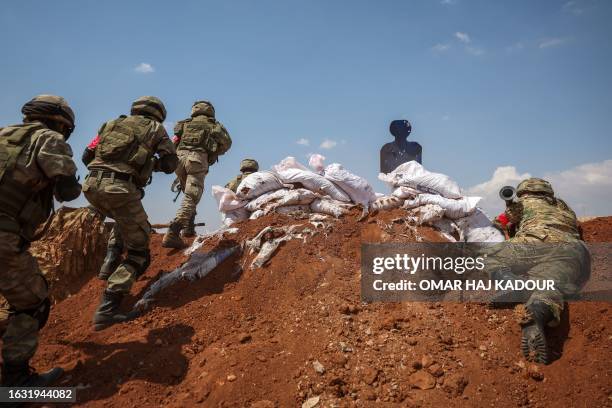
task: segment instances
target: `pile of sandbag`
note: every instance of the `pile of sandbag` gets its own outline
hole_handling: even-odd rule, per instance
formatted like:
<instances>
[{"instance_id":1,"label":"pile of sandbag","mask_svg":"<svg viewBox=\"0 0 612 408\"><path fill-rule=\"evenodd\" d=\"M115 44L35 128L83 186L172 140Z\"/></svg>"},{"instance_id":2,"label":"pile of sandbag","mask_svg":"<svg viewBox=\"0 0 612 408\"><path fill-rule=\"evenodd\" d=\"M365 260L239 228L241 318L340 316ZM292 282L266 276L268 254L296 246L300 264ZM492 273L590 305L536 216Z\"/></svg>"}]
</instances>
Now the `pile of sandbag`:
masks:
<instances>
[{"instance_id":1,"label":"pile of sandbag","mask_svg":"<svg viewBox=\"0 0 612 408\"><path fill-rule=\"evenodd\" d=\"M376 194L367 180L352 173L336 162L325 167L323 163L325 159L322 155L312 155L309 162L311 169L305 167L293 157L287 157L270 170L257 172L249 175L242 180L235 192L220 186L212 186L212 193L217 201L225 225L230 225L237 221L257 218L272 212L283 214L299 214L318 213L339 217L347 213L350 208L360 204L366 212L371 203L376 200Z\"/></svg>"},{"instance_id":2,"label":"pile of sandbag","mask_svg":"<svg viewBox=\"0 0 612 408\"><path fill-rule=\"evenodd\" d=\"M430 172L416 161L410 161L399 166L390 173L379 173L379 179L394 189L391 195L378 198L371 207L379 207L383 209L403 207L407 210L412 221L418 224L427 224L439 229L450 241L477 242L502 242L504 238L503 234L493 226L491 220L476 206L482 197L472 197L463 195L457 183L444 174Z\"/></svg>"},{"instance_id":3,"label":"pile of sandbag","mask_svg":"<svg viewBox=\"0 0 612 408\"><path fill-rule=\"evenodd\" d=\"M389 210L397 208L407 209L407 218L415 223L434 226L450 239L471 242L501 242L504 238L477 206L481 198L464 196L456 182L443 174L431 172L415 161L404 163L391 172L379 174L379 179L391 187L392 193L386 195L375 192L367 180L348 171L342 165L335 163L325 166L323 156L316 154L310 157L308 169L292 157L287 157L268 171L256 172L243 179L236 192L217 186L212 186L212 192L218 203L219 211L223 214L224 224L229 225L237 221L257 218L272 212L292 214L318 213L339 217L347 213L350 208L357 205L361 206L364 212Z\"/></svg>"}]
</instances>

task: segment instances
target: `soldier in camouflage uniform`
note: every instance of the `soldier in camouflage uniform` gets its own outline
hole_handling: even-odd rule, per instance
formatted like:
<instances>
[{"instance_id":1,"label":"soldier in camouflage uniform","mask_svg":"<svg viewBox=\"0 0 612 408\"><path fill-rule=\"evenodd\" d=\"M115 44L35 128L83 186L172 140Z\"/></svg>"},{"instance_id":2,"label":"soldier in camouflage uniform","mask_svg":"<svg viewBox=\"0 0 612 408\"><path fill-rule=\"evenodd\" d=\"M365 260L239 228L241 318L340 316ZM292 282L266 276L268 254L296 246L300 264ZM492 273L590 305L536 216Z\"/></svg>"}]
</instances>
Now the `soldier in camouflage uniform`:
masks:
<instances>
[{"instance_id":1,"label":"soldier in camouflage uniform","mask_svg":"<svg viewBox=\"0 0 612 408\"><path fill-rule=\"evenodd\" d=\"M90 152L85 151L84 158L88 165L89 173L83 185L83 191L88 201L103 215L114 219L116 227L112 244L117 244L119 238L127 250L127 254L108 278L101 302L94 316L95 329L100 330L114 324L125 320L126 316L118 312L122 299L130 290L134 280L144 273L150 263L149 243L151 230L147 215L141 201L144 194L144 187L149 184L153 171L162 171L168 175L175 170L178 162L175 149L162 124L166 116L166 111L162 102L156 97L147 96L137 99L132 105L130 116L121 116L102 125L97 136L88 148Z\"/></svg>"},{"instance_id":2,"label":"soldier in camouflage uniform","mask_svg":"<svg viewBox=\"0 0 612 408\"><path fill-rule=\"evenodd\" d=\"M522 341L521 348L525 357L546 364L551 361L544 331L545 326L554 326L559 323L564 304L564 300L577 295L590 276L590 254L581 238L575 214L564 201L556 197L550 183L538 178L531 178L523 181L517 186L517 200L507 202L507 208L502 218L504 224L508 223L513 226L510 239L487 250L488 259L486 265L493 279L502 281L526 279L537 281L554 281L554 290L536 291L529 293L504 292L496 299L502 304L505 296L516 299L522 297L526 302L522 324Z\"/></svg>"},{"instance_id":3,"label":"soldier in camouflage uniform","mask_svg":"<svg viewBox=\"0 0 612 408\"><path fill-rule=\"evenodd\" d=\"M240 164L240 174L235 177L229 182L224 186L234 192L236 192L238 187L243 179L247 176L258 171L259 167L257 160L247 158L242 160Z\"/></svg>"},{"instance_id":4,"label":"soldier in camouflage uniform","mask_svg":"<svg viewBox=\"0 0 612 408\"><path fill-rule=\"evenodd\" d=\"M2 357L2 386L24 386L33 387L48 386L60 377L64 370L55 368L46 373L37 374L29 366L29 361L34 354L38 344L38 333L46 324L50 309L47 281L40 271L36 260L28 250L30 242L35 239L35 230L52 214L54 198L61 202L74 200L80 195L81 189L76 177L76 166L72 159L72 150L66 142L74 128L74 113L63 98L51 95L41 95L34 98L23 106L24 123L3 128L0 132L0 292L10 304L10 314L8 326L3 336Z\"/></svg>"},{"instance_id":5,"label":"soldier in camouflage uniform","mask_svg":"<svg viewBox=\"0 0 612 408\"><path fill-rule=\"evenodd\" d=\"M184 237L195 236L195 224L196 209L204 190L204 181L210 165L218 161L218 157L226 152L231 147L232 141L225 127L215 119L215 111L213 105L207 101L196 101L192 107L191 117L177 123L174 130L175 136L172 141L176 144L179 163L176 172L184 197L180 206L163 239L162 246L170 248L181 248L186 245L180 237L181 229Z\"/></svg>"}]
</instances>

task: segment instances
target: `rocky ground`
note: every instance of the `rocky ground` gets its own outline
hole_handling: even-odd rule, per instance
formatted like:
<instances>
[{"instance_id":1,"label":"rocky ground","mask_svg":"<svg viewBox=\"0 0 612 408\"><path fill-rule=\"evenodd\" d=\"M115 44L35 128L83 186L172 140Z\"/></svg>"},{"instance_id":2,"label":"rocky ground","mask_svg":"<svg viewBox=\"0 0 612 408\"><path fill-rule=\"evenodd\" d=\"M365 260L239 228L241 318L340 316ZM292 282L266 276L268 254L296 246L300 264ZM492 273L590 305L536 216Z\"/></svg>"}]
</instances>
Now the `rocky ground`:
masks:
<instances>
[{"instance_id":1,"label":"rocky ground","mask_svg":"<svg viewBox=\"0 0 612 408\"><path fill-rule=\"evenodd\" d=\"M571 303L561 326L553 331L555 360L550 366L537 366L524 362L519 351L519 330L513 318L513 310L490 310L482 304L436 303L360 303L360 244L364 242L415 241L444 241L433 229L413 227L394 221L400 209L358 221L358 213L334 222L304 243L296 239L283 244L267 266L256 270L248 270L248 256L230 258L203 280L181 283L163 292L148 315L97 333L92 331L91 319L104 284L93 277L55 305L49 323L42 332L40 348L32 364L41 370L57 364L67 370L61 385L78 387L78 404L90 406L151 406L262 407L395 406L593 407L612 406L612 305L605 303ZM161 273L173 270L186 260L182 252L160 248L161 235L152 236L153 263L123 304L127 309ZM592 219L583 225L587 241L609 242L612 237L612 217ZM300 222L277 215L243 223L234 241L252 237L265 226ZM206 251L229 242L213 239L201 249ZM94 275L90 270L82 280Z\"/></svg>"}]
</instances>

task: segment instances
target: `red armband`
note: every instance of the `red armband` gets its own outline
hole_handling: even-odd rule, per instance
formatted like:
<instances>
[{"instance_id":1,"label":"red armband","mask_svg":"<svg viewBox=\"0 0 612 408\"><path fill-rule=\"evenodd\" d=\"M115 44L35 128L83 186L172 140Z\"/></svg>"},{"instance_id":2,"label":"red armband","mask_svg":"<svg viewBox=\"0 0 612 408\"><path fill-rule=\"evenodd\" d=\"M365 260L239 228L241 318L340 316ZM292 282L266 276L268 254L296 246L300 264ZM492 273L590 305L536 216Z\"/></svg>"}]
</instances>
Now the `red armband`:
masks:
<instances>
[{"instance_id":1,"label":"red armband","mask_svg":"<svg viewBox=\"0 0 612 408\"><path fill-rule=\"evenodd\" d=\"M172 139L172 141L174 144L178 144L179 143L181 139L178 135L174 135Z\"/></svg>"},{"instance_id":2,"label":"red armband","mask_svg":"<svg viewBox=\"0 0 612 408\"><path fill-rule=\"evenodd\" d=\"M87 145L87 148L91 150L94 150L99 143L100 139L99 135L96 135L94 139Z\"/></svg>"},{"instance_id":3,"label":"red armband","mask_svg":"<svg viewBox=\"0 0 612 408\"><path fill-rule=\"evenodd\" d=\"M507 215L503 212L497 216L497 219L503 227L507 227L507 226L509 222Z\"/></svg>"}]
</instances>

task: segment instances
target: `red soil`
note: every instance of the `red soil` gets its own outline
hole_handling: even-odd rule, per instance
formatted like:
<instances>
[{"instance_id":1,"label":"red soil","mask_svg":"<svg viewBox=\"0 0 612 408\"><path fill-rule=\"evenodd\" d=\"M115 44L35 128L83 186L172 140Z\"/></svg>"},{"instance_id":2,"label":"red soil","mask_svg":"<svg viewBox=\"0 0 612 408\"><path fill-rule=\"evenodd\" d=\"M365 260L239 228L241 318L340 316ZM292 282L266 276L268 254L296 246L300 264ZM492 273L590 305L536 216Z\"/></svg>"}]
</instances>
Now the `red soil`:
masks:
<instances>
[{"instance_id":1,"label":"red soil","mask_svg":"<svg viewBox=\"0 0 612 408\"><path fill-rule=\"evenodd\" d=\"M76 293L54 306L49 324L45 327L33 365L40 370L58 365L67 370L61 385L78 387L78 402L90 406L229 406L282 407L299 406L310 397L320 396L319 406L410 406L583 407L610 406L612 395L612 329L609 303L571 303L560 328L554 329L556 359L550 366L536 366L524 362L519 351L519 329L510 310L489 310L482 304L426 303L361 304L360 299L360 242L415 241L413 230L400 222L392 222L402 211L396 210L358 222L356 213L330 224L332 229L314 236L307 244L294 239L281 246L268 265L258 270L239 269L248 257L229 259L203 280L179 283L161 294L151 311L143 317L96 333L90 322L104 284L93 278ZM152 236L153 264L137 283L123 306L129 307L160 274L174 269L187 259L179 252L160 248L161 235ZM263 226L305 222L276 215L242 223L236 240L253 237ZM612 235L612 216L584 223L585 240L609 242ZM419 227L418 232L426 241L443 241L433 229ZM202 250L229 243L211 239Z\"/></svg>"}]
</instances>

